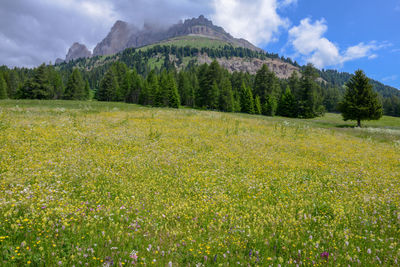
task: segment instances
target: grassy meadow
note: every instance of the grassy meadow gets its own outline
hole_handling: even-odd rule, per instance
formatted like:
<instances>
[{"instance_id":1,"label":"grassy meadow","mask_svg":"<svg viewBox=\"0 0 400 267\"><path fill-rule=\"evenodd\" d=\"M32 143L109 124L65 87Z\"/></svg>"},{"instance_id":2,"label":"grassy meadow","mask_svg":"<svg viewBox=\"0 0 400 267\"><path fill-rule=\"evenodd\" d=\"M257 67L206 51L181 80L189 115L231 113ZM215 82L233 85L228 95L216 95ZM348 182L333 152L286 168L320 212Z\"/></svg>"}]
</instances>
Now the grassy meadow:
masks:
<instances>
[{"instance_id":1,"label":"grassy meadow","mask_svg":"<svg viewBox=\"0 0 400 267\"><path fill-rule=\"evenodd\" d=\"M354 129L355 122L343 122L337 113L310 120L256 116L184 109L158 109L120 103L49 101L8 101L0 101L0 266L103 266L151 265L156 266L297 266L365 266L370 265L397 266L400 260L400 119L385 117L379 122L364 122L365 128Z\"/></svg>"}]
</instances>

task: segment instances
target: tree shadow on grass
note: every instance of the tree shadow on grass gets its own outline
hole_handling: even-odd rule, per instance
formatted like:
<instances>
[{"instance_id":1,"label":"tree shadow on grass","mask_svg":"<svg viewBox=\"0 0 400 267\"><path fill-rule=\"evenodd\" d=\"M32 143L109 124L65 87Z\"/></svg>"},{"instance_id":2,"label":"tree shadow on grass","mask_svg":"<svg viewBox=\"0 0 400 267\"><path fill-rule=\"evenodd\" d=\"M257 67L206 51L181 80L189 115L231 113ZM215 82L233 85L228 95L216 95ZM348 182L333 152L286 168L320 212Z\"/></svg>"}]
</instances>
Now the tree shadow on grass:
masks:
<instances>
[{"instance_id":1,"label":"tree shadow on grass","mask_svg":"<svg viewBox=\"0 0 400 267\"><path fill-rule=\"evenodd\" d=\"M342 124L340 125L336 125L336 128L357 128L357 126L356 125Z\"/></svg>"}]
</instances>

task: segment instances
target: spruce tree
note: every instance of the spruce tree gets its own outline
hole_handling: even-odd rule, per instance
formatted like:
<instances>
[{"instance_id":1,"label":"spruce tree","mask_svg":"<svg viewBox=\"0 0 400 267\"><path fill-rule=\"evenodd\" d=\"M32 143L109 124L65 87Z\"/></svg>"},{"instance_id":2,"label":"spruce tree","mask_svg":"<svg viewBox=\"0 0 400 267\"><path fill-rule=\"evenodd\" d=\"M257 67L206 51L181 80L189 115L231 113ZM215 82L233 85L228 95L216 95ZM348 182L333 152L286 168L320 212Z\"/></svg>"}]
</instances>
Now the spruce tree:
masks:
<instances>
[{"instance_id":1,"label":"spruce tree","mask_svg":"<svg viewBox=\"0 0 400 267\"><path fill-rule=\"evenodd\" d=\"M297 109L297 113L298 117L303 118L312 118L316 117L321 114L322 108L322 99L319 92L321 87L316 83L316 79L318 75L313 65L309 63L303 70L301 79L300 84L300 90L298 93L297 100L298 104Z\"/></svg>"},{"instance_id":2,"label":"spruce tree","mask_svg":"<svg viewBox=\"0 0 400 267\"><path fill-rule=\"evenodd\" d=\"M245 84L243 81L241 88L241 112L245 113L254 114L254 101L251 89L245 85Z\"/></svg>"},{"instance_id":3,"label":"spruce tree","mask_svg":"<svg viewBox=\"0 0 400 267\"><path fill-rule=\"evenodd\" d=\"M128 75L127 79L129 80L129 86L126 98L127 103L139 103L139 98L142 90L144 86L144 83L141 76L137 74L136 70L134 68L130 73L126 74Z\"/></svg>"},{"instance_id":4,"label":"spruce tree","mask_svg":"<svg viewBox=\"0 0 400 267\"><path fill-rule=\"evenodd\" d=\"M148 75L146 80L146 84L148 88L148 97L147 104L155 106L156 105L155 100L157 93L159 90L159 84L157 75L155 71L153 69Z\"/></svg>"},{"instance_id":5,"label":"spruce tree","mask_svg":"<svg viewBox=\"0 0 400 267\"><path fill-rule=\"evenodd\" d=\"M50 83L53 88L52 93L53 91L53 98L56 99L61 99L63 98L64 90L64 86L62 80L62 78L59 72L54 70L52 73L50 80Z\"/></svg>"},{"instance_id":6,"label":"spruce tree","mask_svg":"<svg viewBox=\"0 0 400 267\"><path fill-rule=\"evenodd\" d=\"M21 90L20 94L21 98L30 99L49 99L52 95L52 89L49 82L48 72L47 72L45 63L36 68L33 72L33 77L25 82Z\"/></svg>"},{"instance_id":7,"label":"spruce tree","mask_svg":"<svg viewBox=\"0 0 400 267\"><path fill-rule=\"evenodd\" d=\"M258 115L262 114L262 110L261 106L260 97L257 95L254 102L255 114L259 114Z\"/></svg>"},{"instance_id":8,"label":"spruce tree","mask_svg":"<svg viewBox=\"0 0 400 267\"><path fill-rule=\"evenodd\" d=\"M74 67L74 69L68 80L65 90L64 97L64 99L71 100L81 100L85 99L85 85L83 81L82 77L78 69Z\"/></svg>"},{"instance_id":9,"label":"spruce tree","mask_svg":"<svg viewBox=\"0 0 400 267\"><path fill-rule=\"evenodd\" d=\"M265 102L262 106L262 114L268 116L275 116L277 108L278 105L275 97L270 95L268 96L267 97Z\"/></svg>"},{"instance_id":10,"label":"spruce tree","mask_svg":"<svg viewBox=\"0 0 400 267\"><path fill-rule=\"evenodd\" d=\"M277 77L274 72L270 71L267 66L267 65L264 64L260 70L257 73L255 77L254 84L254 89L255 95L259 95L260 97L261 104L264 104L270 96L274 97L276 100L279 95L281 90L280 88L279 81Z\"/></svg>"},{"instance_id":11,"label":"spruce tree","mask_svg":"<svg viewBox=\"0 0 400 267\"><path fill-rule=\"evenodd\" d=\"M260 100L264 103L265 103L266 97L268 93L269 88L268 80L269 70L267 65L265 63L258 72L257 70L257 72L255 78L254 86L254 90L256 95L260 96Z\"/></svg>"},{"instance_id":12,"label":"spruce tree","mask_svg":"<svg viewBox=\"0 0 400 267\"><path fill-rule=\"evenodd\" d=\"M118 82L112 68L110 68L106 73L100 83L100 85L96 96L99 101L113 101L116 97L116 93L118 89Z\"/></svg>"},{"instance_id":13,"label":"spruce tree","mask_svg":"<svg viewBox=\"0 0 400 267\"><path fill-rule=\"evenodd\" d=\"M207 108L209 99L208 98L209 91L211 91L212 90L213 80L208 69L209 68L207 64L204 64L199 67L198 74L198 79L199 87L196 93L196 97L195 102L197 107L203 108Z\"/></svg>"},{"instance_id":14,"label":"spruce tree","mask_svg":"<svg viewBox=\"0 0 400 267\"><path fill-rule=\"evenodd\" d=\"M212 88L210 92L209 93L209 101L208 106L209 108L214 110L218 109L219 105L219 97L220 91L219 87L217 83L218 82L214 80Z\"/></svg>"},{"instance_id":15,"label":"spruce tree","mask_svg":"<svg viewBox=\"0 0 400 267\"><path fill-rule=\"evenodd\" d=\"M15 71L16 69L12 70L11 70L9 74L8 80L4 79L6 80L7 88L7 94L9 98L16 98L19 85L19 78L16 71Z\"/></svg>"},{"instance_id":16,"label":"spruce tree","mask_svg":"<svg viewBox=\"0 0 400 267\"><path fill-rule=\"evenodd\" d=\"M0 74L0 99L7 99L7 85L3 77L4 76Z\"/></svg>"},{"instance_id":17,"label":"spruce tree","mask_svg":"<svg viewBox=\"0 0 400 267\"><path fill-rule=\"evenodd\" d=\"M290 117L295 117L296 115L296 104L295 99L291 91L291 89L287 86L285 91L282 95L279 101L278 106L277 113L279 116Z\"/></svg>"},{"instance_id":18,"label":"spruce tree","mask_svg":"<svg viewBox=\"0 0 400 267\"><path fill-rule=\"evenodd\" d=\"M379 100L377 93L373 91L372 86L368 78L362 70L357 70L351 80L346 84L347 88L343 101L340 103L339 108L345 121L350 120L357 120L357 126L361 128L361 120L377 120L381 118L383 113L382 105Z\"/></svg>"},{"instance_id":19,"label":"spruce tree","mask_svg":"<svg viewBox=\"0 0 400 267\"><path fill-rule=\"evenodd\" d=\"M191 92L193 91L192 86L189 79L188 73L184 71L181 71L178 76L178 91L181 98L181 102L183 106L184 105L189 106L189 104L191 96Z\"/></svg>"},{"instance_id":20,"label":"spruce tree","mask_svg":"<svg viewBox=\"0 0 400 267\"><path fill-rule=\"evenodd\" d=\"M168 84L169 88L168 89L169 93L168 106L174 108L179 108L180 106L180 97L178 91L177 85L174 77L172 72L170 72L168 76Z\"/></svg>"},{"instance_id":21,"label":"spruce tree","mask_svg":"<svg viewBox=\"0 0 400 267\"><path fill-rule=\"evenodd\" d=\"M230 81L227 77L223 77L221 81L220 90L219 105L219 109L223 111L230 112L234 111L234 99L232 90L232 86Z\"/></svg>"},{"instance_id":22,"label":"spruce tree","mask_svg":"<svg viewBox=\"0 0 400 267\"><path fill-rule=\"evenodd\" d=\"M90 87L89 82L90 81L86 80L84 91L84 98L85 100L89 100L90 98L90 94L91 90Z\"/></svg>"},{"instance_id":23,"label":"spruce tree","mask_svg":"<svg viewBox=\"0 0 400 267\"><path fill-rule=\"evenodd\" d=\"M117 61L116 62L115 61L111 67L111 68L116 78L118 85L116 89L113 101L124 101L125 99L126 93L129 93L125 91L124 90L123 83L124 83L126 76L128 72L128 69L125 63ZM135 104L136 102L137 104L137 98L136 100Z\"/></svg>"},{"instance_id":24,"label":"spruce tree","mask_svg":"<svg viewBox=\"0 0 400 267\"><path fill-rule=\"evenodd\" d=\"M156 95L156 106L160 107L164 107L168 106L169 94L169 80L167 71L164 69L161 74L159 79L160 81L159 82L160 86L158 91Z\"/></svg>"}]
</instances>

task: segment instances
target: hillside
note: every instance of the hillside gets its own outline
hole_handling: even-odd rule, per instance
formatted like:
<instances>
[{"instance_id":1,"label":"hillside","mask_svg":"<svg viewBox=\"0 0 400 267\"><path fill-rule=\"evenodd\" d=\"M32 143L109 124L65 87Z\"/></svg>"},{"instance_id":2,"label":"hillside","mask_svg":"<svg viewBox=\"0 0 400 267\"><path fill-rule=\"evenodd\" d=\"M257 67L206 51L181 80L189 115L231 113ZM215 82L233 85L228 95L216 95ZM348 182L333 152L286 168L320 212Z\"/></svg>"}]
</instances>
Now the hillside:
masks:
<instances>
[{"instance_id":1,"label":"hillside","mask_svg":"<svg viewBox=\"0 0 400 267\"><path fill-rule=\"evenodd\" d=\"M290 59L284 59L280 58L275 54L270 54L263 52L255 51L237 46L232 45L224 41L203 36L196 35L173 38L154 44L135 49L127 49L123 52L108 56L98 56L90 58L81 58L68 64L63 63L58 65L60 69L70 68L77 66L83 70L90 71L109 65L114 62L119 61L126 63L128 67L134 67L139 70L148 65L149 70L155 67L160 68L166 64L166 52L168 55L168 59L174 66L178 70L184 69L190 64L200 65L206 63L210 64L215 59L226 69L230 71L247 72L254 74L265 64L280 78L285 79L289 78L294 71L300 72L299 67L294 64Z\"/></svg>"},{"instance_id":2,"label":"hillside","mask_svg":"<svg viewBox=\"0 0 400 267\"><path fill-rule=\"evenodd\" d=\"M62 60L56 60L61 69L71 69L76 66L83 70L101 73L115 61L122 61L130 68L134 68L141 74L146 75L150 69L160 69L166 66L172 66L179 71L193 65L199 65L205 63L209 64L214 60L230 72L247 72L254 75L265 63L280 79L288 79L294 71L301 73L301 67L289 58L280 57L276 54L270 54L242 39L234 38L221 27L215 25L202 15L197 18L188 19L167 27L147 23L141 28L123 21L117 21L111 29L109 33L95 48L92 55L84 45L75 43L66 56L66 62L76 60L72 64L64 65ZM395 88L385 85L377 81L372 80L374 88L384 99L385 104L391 110L388 114L395 114L400 113L393 106L400 105L398 99L393 97L400 97L400 91ZM352 76L348 73L340 73L334 70L319 71L319 81L325 83L325 87L337 87L341 94L344 92L343 86ZM228 46L228 50L243 49L236 53L226 52Z\"/></svg>"},{"instance_id":3,"label":"hillside","mask_svg":"<svg viewBox=\"0 0 400 267\"><path fill-rule=\"evenodd\" d=\"M324 265L396 266L400 247L398 216L400 212L400 183L396 182L400 174L399 119L385 118L394 122L391 129L374 121L375 128L355 129L336 128L343 123L338 115L312 120L302 120L233 114L185 109L148 108L120 103L61 101L0 101L0 226L1 266L23 266L29 261L33 266L124 265L186 266L194 264L207 266L268 265ZM381 141L382 132L392 137Z\"/></svg>"}]
</instances>

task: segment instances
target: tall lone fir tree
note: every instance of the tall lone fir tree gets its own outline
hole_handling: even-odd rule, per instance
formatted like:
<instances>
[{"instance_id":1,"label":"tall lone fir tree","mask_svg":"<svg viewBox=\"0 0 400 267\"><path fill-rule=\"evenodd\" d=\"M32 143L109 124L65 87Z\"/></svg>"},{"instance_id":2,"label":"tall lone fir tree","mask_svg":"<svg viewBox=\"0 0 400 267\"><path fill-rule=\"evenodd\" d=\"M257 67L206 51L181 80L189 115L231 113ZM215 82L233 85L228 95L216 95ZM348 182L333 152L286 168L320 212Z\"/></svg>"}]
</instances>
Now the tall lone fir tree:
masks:
<instances>
[{"instance_id":1,"label":"tall lone fir tree","mask_svg":"<svg viewBox=\"0 0 400 267\"><path fill-rule=\"evenodd\" d=\"M373 91L372 86L368 78L362 70L357 70L355 74L347 84L347 87L344 99L339 105L339 110L340 110L345 121L350 120L357 120L357 126L361 128L361 120L377 120L381 118L383 114L383 110L382 105L379 100L377 93Z\"/></svg>"}]
</instances>

